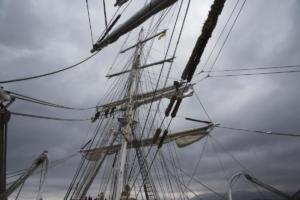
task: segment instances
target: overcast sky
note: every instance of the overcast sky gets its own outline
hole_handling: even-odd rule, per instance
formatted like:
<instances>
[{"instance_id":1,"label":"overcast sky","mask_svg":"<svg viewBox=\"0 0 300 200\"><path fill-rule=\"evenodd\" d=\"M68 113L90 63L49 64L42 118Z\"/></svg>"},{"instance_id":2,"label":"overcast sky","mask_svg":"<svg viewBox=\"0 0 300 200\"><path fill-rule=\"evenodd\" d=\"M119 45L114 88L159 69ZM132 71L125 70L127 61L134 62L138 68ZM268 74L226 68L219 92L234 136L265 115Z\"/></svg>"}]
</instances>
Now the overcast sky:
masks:
<instances>
[{"instance_id":1,"label":"overcast sky","mask_svg":"<svg viewBox=\"0 0 300 200\"><path fill-rule=\"evenodd\" d=\"M84 0L77 1L26 0L20 1L0 0L0 80L5 80L52 71L79 61L90 55L91 41L85 4ZM269 130L288 133L300 134L300 84L299 73L251 76L209 78L197 84L194 88L214 122L226 126L259 130ZM242 168L232 158L231 154L262 180L290 193L300 189L300 138L249 134L238 131L230 131L216 128L212 133L213 139L209 138L205 154L195 176L220 192L227 191L227 179ZM214 70L264 66L269 67L300 64L300 29L299 25L300 15L300 1L296 0L249 0L241 13L215 66ZM85 107L96 106L109 83L105 77L121 44L122 39L115 44L105 49L94 58L74 69L56 75L29 81L5 84L4 89L74 107ZM89 122L79 122L75 123L32 119L12 116L8 130L8 172L25 168L46 148L49 152L49 160L55 160L64 158L78 151L86 138ZM179 78L178 72L182 71L207 15L212 0L193 0L175 62L176 71L171 75ZM63 164L50 170L44 199L55 200L63 197L74 173L80 157L77 155ZM67 111L39 106L17 100L9 109L12 111L61 117L91 117L95 111ZM178 151L182 167L190 173L197 162L204 140ZM179 112L180 116L205 119L204 113L196 98L192 97L185 100ZM202 61L207 58L234 5L237 0L228 0L212 38L207 47ZM92 22L95 39L104 29L102 8L100 1L90 0ZM25 183L23 197L33 198L38 186L38 174ZM176 130L198 125L179 118L171 125ZM253 186L244 183L236 186L236 190L248 189L253 191ZM143 3L140 2L130 7L122 20ZM113 2L108 2L108 16L112 16ZM195 191L201 192L200 186L195 183L191 186ZM166 43L161 40L160 44L165 48ZM153 55L154 59L160 57ZM203 61L198 69L203 66ZM201 77L195 77L195 81Z\"/></svg>"}]
</instances>

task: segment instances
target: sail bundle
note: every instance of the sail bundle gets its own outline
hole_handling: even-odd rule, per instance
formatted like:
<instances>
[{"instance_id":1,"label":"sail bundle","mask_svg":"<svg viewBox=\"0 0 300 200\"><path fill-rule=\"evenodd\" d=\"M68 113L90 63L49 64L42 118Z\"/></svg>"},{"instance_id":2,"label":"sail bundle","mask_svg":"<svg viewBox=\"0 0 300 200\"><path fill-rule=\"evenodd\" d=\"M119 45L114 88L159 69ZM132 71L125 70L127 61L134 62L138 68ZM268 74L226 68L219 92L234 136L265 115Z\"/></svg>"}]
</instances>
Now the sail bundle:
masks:
<instances>
[{"instance_id":1,"label":"sail bundle","mask_svg":"<svg viewBox=\"0 0 300 200\"><path fill-rule=\"evenodd\" d=\"M164 136L159 137L155 140L154 137L141 140L134 140L129 144L127 148L136 148L149 146L153 145L158 146L162 140L164 144L169 143L175 141L177 146L180 148L182 148L194 143L200 140L209 134L212 130L214 126L211 124L208 125L203 127L186 130L166 135L165 133L165 138L161 138ZM106 146L88 150L82 150L81 153L86 159L92 161L96 161L100 159L105 155L110 155L120 150L121 146L122 145L118 144L116 145Z\"/></svg>"},{"instance_id":2,"label":"sail bundle","mask_svg":"<svg viewBox=\"0 0 300 200\"><path fill-rule=\"evenodd\" d=\"M172 96L175 96L183 94L182 96L185 97L191 96L193 93L193 84L187 84L187 86L185 86L182 82L179 87L173 85L168 87L164 88L154 91L152 91L142 94L135 95L133 98L137 101L135 101L135 106L137 107L146 104L157 101L163 98L172 98ZM103 112L106 113L111 113L112 109L113 111L120 110L124 110L124 107L128 101L128 98L123 98L125 99L115 101L107 104L101 105L97 107L97 113ZM120 109L115 109L118 107Z\"/></svg>"},{"instance_id":3,"label":"sail bundle","mask_svg":"<svg viewBox=\"0 0 300 200\"><path fill-rule=\"evenodd\" d=\"M135 14L125 22L118 27L111 33L104 38L93 45L93 50L92 48L91 53L98 51L102 49L108 45L116 41L123 35L131 31L143 23L147 20L152 16L176 3L179 0L152 0Z\"/></svg>"}]
</instances>

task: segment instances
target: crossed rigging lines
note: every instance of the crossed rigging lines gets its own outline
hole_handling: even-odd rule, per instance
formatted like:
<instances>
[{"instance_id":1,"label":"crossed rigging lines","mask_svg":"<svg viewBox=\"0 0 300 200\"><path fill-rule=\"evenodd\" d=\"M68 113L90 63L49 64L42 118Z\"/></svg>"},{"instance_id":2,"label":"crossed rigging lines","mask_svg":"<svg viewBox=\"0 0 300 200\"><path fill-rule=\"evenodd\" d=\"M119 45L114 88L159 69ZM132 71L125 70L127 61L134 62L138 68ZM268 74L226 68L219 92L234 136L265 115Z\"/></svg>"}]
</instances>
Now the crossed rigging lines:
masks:
<instances>
[{"instance_id":1,"label":"crossed rigging lines","mask_svg":"<svg viewBox=\"0 0 300 200\"><path fill-rule=\"evenodd\" d=\"M204 71L204 68L202 72L203 73L208 72L210 78L211 77L217 77L224 76L222 77L231 76L254 75L282 73L291 73L300 72L300 70L294 70L275 72L252 73L242 74L236 74L214 75L210 75L210 73L221 72L231 72L240 71L257 70L261 70L268 69L265 67L258 67L251 69L240 68L240 69L217 70L212 70L216 62L216 60L215 60L213 65L212 66L209 71ZM61 108L71 110L87 110L95 108L96 107L84 108L79 108L69 107L52 103L37 99L22 95L14 93L17 97L16 98L30 102L52 107L59 108ZM95 54L92 55L77 64L62 69L57 71L40 75L29 77L5 81L0 81L0 83L8 83L29 80L39 78L46 76L52 75L58 73L75 67L88 60L94 56ZM237 130L242 131L269 134L268 132L249 130L243 129L233 128L218 126L218 128L225 128L233 130ZM294 65L296 66L285 66L273 67L269 67L269 69L282 69L295 67L299 67L299 65ZM56 118L51 118L43 116L37 116L35 117L47 119L63 120L64 119ZM221 50L220 50L216 59L219 57L221 51L227 39L226 39L222 46ZM200 103L208 117L209 117L203 105L199 99ZM17 115L26 116L26 115L18 113L11 113ZM272 134L277 135L283 135L283 133L277 134L274 133L276 132L272 132ZM70 119L70 121L81 121L74 119ZM32 114L31 116L27 114L28 117L34 117ZM294 134L290 134L291 136L295 136ZM177 46L179 42L179 40L178 39ZM226 38L228 38L228 34ZM188 189L189 191L189 188L185 188ZM160 77L158 80L159 81Z\"/></svg>"},{"instance_id":2,"label":"crossed rigging lines","mask_svg":"<svg viewBox=\"0 0 300 200\"><path fill-rule=\"evenodd\" d=\"M211 77L227 77L244 76L263 75L272 74L293 73L300 72L300 70L296 70L300 67L300 65L285 65L287 66L259 67L242 68L228 69L218 70L208 71L204 71L201 73L217 73L215 74L208 74L204 78L197 81L195 83L199 83L205 79L207 79ZM72 107L61 105L43 100L27 96L17 93L13 92L9 92L11 95L17 99L46 106L70 110L76 110L81 111L95 109L96 107L97 106L82 108ZM43 116L36 116L28 114L24 114L18 113L19 116L25 116L29 117L29 116L37 118L51 119L51 117ZM75 120L75 119L71 120L62 118L52 118L55 120L76 121L83 121L90 120L90 118L88 119L79 119ZM263 71L265 72L259 72L261 70L268 70L271 69L292 69L294 70L278 71L273 71L269 72ZM227 74L223 74L221 73L232 72L243 72L245 71L251 71L248 73ZM259 70L258 72L251 72L252 71L256 71Z\"/></svg>"}]
</instances>

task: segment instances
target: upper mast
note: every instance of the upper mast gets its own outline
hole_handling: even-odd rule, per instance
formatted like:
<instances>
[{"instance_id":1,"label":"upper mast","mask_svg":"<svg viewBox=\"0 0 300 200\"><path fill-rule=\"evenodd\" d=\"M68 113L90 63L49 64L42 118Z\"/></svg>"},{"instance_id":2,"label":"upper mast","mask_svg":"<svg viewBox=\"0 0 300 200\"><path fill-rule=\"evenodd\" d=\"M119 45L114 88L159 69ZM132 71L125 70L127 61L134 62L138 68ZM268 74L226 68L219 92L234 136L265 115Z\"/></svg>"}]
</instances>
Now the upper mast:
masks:
<instances>
[{"instance_id":1,"label":"upper mast","mask_svg":"<svg viewBox=\"0 0 300 200\"><path fill-rule=\"evenodd\" d=\"M115 197L116 200L120 200L121 199L121 195L124 188L124 176L125 166L127 154L127 149L128 141L130 140L133 129L134 123L135 123L134 118L134 96L137 92L139 83L139 78L140 76L139 71L140 63L140 59L142 51L142 46L140 42L136 47L134 54L134 58L131 71L128 80L127 93L125 97L126 98L127 97L128 98L128 102L126 106L127 110L125 111L124 118L121 118L120 121L122 127L120 130L121 134L123 135L121 149L120 148L119 167L117 179L117 186L116 190ZM141 29L138 40L141 41L142 33L143 33L143 29Z\"/></svg>"}]
</instances>

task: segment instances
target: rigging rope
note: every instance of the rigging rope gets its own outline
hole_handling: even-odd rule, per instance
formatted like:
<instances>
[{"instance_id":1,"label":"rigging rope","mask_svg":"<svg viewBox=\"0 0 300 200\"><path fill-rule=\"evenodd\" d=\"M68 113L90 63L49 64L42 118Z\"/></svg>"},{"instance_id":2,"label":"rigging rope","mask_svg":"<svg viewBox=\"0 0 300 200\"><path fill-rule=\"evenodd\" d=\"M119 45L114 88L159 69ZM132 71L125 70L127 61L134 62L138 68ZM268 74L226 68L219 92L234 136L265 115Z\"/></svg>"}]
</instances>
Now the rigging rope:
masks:
<instances>
[{"instance_id":1,"label":"rigging rope","mask_svg":"<svg viewBox=\"0 0 300 200\"><path fill-rule=\"evenodd\" d=\"M184 174L189 177L196 182L211 192L220 198L224 200L226 199L220 194L207 185L197 179L198 178L193 177L190 175L184 170L182 168L176 167L176 168Z\"/></svg>"},{"instance_id":2,"label":"rigging rope","mask_svg":"<svg viewBox=\"0 0 300 200\"><path fill-rule=\"evenodd\" d=\"M194 49L189 61L182 75L182 79L187 79L187 82L190 82L192 78L196 68L199 60L202 54L201 52L199 53L196 51L200 48L201 49L205 47L207 42L211 35L211 33L215 26L219 15L221 12L223 8L225 1L223 0L217 1L219 0L215 0L213 6L212 4L211 10L205 24L203 29L205 29L204 34L205 35L201 34ZM149 166L148 173L158 152L160 148L158 148L150 165ZM173 118L169 121L169 123L166 130L168 130ZM150 151L152 146L151 145L147 155L145 156L147 157ZM177 102L177 107L179 107L180 103L181 102ZM173 113L172 116L175 117L176 113ZM183 26L185 21L184 19L182 27ZM188 4L187 11L189 7L189 5ZM162 125L164 121L164 119L161 124ZM177 48L176 46L175 51L175 53ZM170 73L170 69L168 73L169 74Z\"/></svg>"},{"instance_id":3,"label":"rigging rope","mask_svg":"<svg viewBox=\"0 0 300 200\"><path fill-rule=\"evenodd\" d=\"M279 74L292 73L299 73L300 71L300 70L289 70L285 71L281 71L267 72L258 72L250 73L234 74L229 74L213 75L209 75L209 77L230 77L245 76L261 75Z\"/></svg>"},{"instance_id":4,"label":"rigging rope","mask_svg":"<svg viewBox=\"0 0 300 200\"><path fill-rule=\"evenodd\" d=\"M34 118L43 119L55 120L60 121L78 122L83 121L89 121L92 119L90 118L81 119L71 118L60 118L54 117L44 116L38 115L28 114L15 112L11 112L12 115L26 117Z\"/></svg>"},{"instance_id":5,"label":"rigging rope","mask_svg":"<svg viewBox=\"0 0 300 200\"><path fill-rule=\"evenodd\" d=\"M198 161L197 162L191 175L191 177L193 177L196 175L197 170L204 155L204 152L208 142L208 138L207 136L204 142L203 146L200 152ZM192 180L192 178L190 178L190 179L187 184L187 186L190 185L190 184Z\"/></svg>"},{"instance_id":6,"label":"rigging rope","mask_svg":"<svg viewBox=\"0 0 300 200\"><path fill-rule=\"evenodd\" d=\"M198 64L199 64L203 53L206 46L212 34L212 33L216 26L219 17L223 9L225 2L225 0L215 0L211 7L211 10L210 10L207 18L202 28L202 32L198 38L191 55L182 73L181 78L183 80L187 80L189 83L192 79Z\"/></svg>"},{"instance_id":7,"label":"rigging rope","mask_svg":"<svg viewBox=\"0 0 300 200\"><path fill-rule=\"evenodd\" d=\"M33 76L29 76L21 78L19 78L8 80L0 81L0 84L4 84L16 82L25 81L40 78L56 74L70 69L74 68L87 61L96 55L96 54L100 52L98 51L84 59L74 64L52 72L42 74Z\"/></svg>"},{"instance_id":8,"label":"rigging rope","mask_svg":"<svg viewBox=\"0 0 300 200\"><path fill-rule=\"evenodd\" d=\"M123 10L122 10L118 16L117 15L121 7L118 7L117 9L108 23L108 25L101 35L99 37L97 41L100 41L102 37L103 39L106 33L107 35L108 30L111 26L111 29L113 25L114 27L114 23L119 19L116 18L120 18L122 14L126 11L130 4L131 4L132 0L130 0Z\"/></svg>"},{"instance_id":9,"label":"rigging rope","mask_svg":"<svg viewBox=\"0 0 300 200\"><path fill-rule=\"evenodd\" d=\"M198 39L197 43L195 47L187 65L183 72L182 77L183 80L187 79L187 82L185 86L186 87L188 82L190 82L196 69L197 65L199 62L202 54L207 42L211 35L212 30L213 30L216 25L217 20L223 8L225 1L223 0L217 1L219 0L215 0L212 6L207 19L203 28L205 31L204 30ZM176 114L181 102L181 100L177 101L177 102L172 114L172 119L170 120L166 129L167 131L173 119L176 115ZM149 171L160 148L158 148L152 160L148 170L149 173ZM150 151L152 147L151 145L148 152L146 156L147 157ZM196 53L196 49L200 49L200 53ZM166 115L161 123L161 127L162 125L166 117ZM179 41L181 34L181 32L178 39ZM183 26L185 21L184 19L182 26ZM174 53L175 53L177 48L176 46ZM169 69L168 74L169 76L170 70L170 69ZM189 6L188 4L187 9L188 11ZM157 107L157 111L158 109L160 107ZM176 22L175 25L176 27ZM150 108L149 111L150 113Z\"/></svg>"},{"instance_id":10,"label":"rigging rope","mask_svg":"<svg viewBox=\"0 0 300 200\"><path fill-rule=\"evenodd\" d=\"M227 174L225 168L225 167L222 162L221 157L220 159L219 152L217 150L217 144L215 147L215 143L214 145L213 140L210 140L211 145L212 149L216 155L217 160L219 163L219 164L224 176L223 178L224 178L227 184L227 179L228 181L230 177L231 176Z\"/></svg>"},{"instance_id":11,"label":"rigging rope","mask_svg":"<svg viewBox=\"0 0 300 200\"><path fill-rule=\"evenodd\" d=\"M6 175L10 176L10 175L22 173L26 171L28 169L20 169L22 170L10 171L12 172L7 172Z\"/></svg>"},{"instance_id":12,"label":"rigging rope","mask_svg":"<svg viewBox=\"0 0 300 200\"><path fill-rule=\"evenodd\" d=\"M165 64L164 62L161 68L157 82L154 90L154 94L152 99L151 100L150 104L145 121L144 125L141 132L141 139L144 135L147 123L149 119L150 115L154 100L155 95L157 91L162 74ZM182 7L183 1L181 1L179 11L176 17L172 32L168 46L165 56L166 59L169 50L171 46L171 42L174 35L176 26L178 21L179 15ZM147 154L146 154L143 162L146 162L146 160L149 155L152 145L151 145ZM148 135L149 136L151 128L154 122L155 117L153 117L153 120L150 127ZM137 182L138 175L137 175L134 181L133 180L133 185L134 187L136 180ZM161 16L160 21L156 26L158 27L163 19ZM155 115L156 116L158 109L158 107L157 107ZM134 164L136 160L136 155L133 162ZM138 174L142 171L139 170ZM150 170L150 167L152 164L149 167ZM148 170L147 174L149 172ZM157 152L155 155L156 156Z\"/></svg>"},{"instance_id":13,"label":"rigging rope","mask_svg":"<svg viewBox=\"0 0 300 200\"><path fill-rule=\"evenodd\" d=\"M151 167L158 152L160 148L159 147L156 151L156 152L151 162L147 171L148 174L149 172ZM175 55L176 51L180 38L182 32L181 31L177 42L177 47L176 45L174 53ZM148 156L152 147L151 145L145 159L145 161ZM152 103L152 101L148 112L148 113L146 121L147 121L150 111ZM171 38L171 40L175 29L176 24L177 23L175 23ZM167 131L172 121L171 119L166 129ZM186 17L186 16L185 14L185 19L183 20L182 27L183 27ZM161 126L159 127L161 127L164 121L165 117L164 118L162 122L161 121ZM176 22L177 22L179 14L179 12L176 19ZM159 76L159 80L161 75L162 71L162 69ZM187 12L188 8L189 8L189 4L188 4L186 12ZM168 75L170 74L170 70L169 68ZM144 132L145 125L144 127L142 132ZM136 178L134 182L134 184L137 179L138 178ZM168 48L169 50L170 44L170 42ZM168 53L168 49L167 51L166 54ZM181 3L181 5L180 8L182 5ZM158 111L158 106L157 109ZM167 82L167 79L166 80ZM166 85L166 82L165 83ZM157 89L157 86L156 87ZM151 131L151 128L150 129Z\"/></svg>"},{"instance_id":14,"label":"rigging rope","mask_svg":"<svg viewBox=\"0 0 300 200\"><path fill-rule=\"evenodd\" d=\"M13 95L13 97L14 97L21 100L27 101L33 103L34 103L51 107L66 109L71 110L87 110L94 109L97 107L93 106L95 107L80 108L72 107L61 105L55 103L47 102L47 101L36 98L31 97L21 94L9 91L9 93Z\"/></svg>"},{"instance_id":15,"label":"rigging rope","mask_svg":"<svg viewBox=\"0 0 300 200\"><path fill-rule=\"evenodd\" d=\"M223 146L222 143L221 143L214 137L210 134L209 135L218 145L220 147L223 149L223 152L227 153L231 158L239 164L242 169L250 174L253 174L250 170L241 163L238 159Z\"/></svg>"},{"instance_id":16,"label":"rigging rope","mask_svg":"<svg viewBox=\"0 0 300 200\"><path fill-rule=\"evenodd\" d=\"M202 74L206 73L210 73L198 80L199 81L194 82L194 84L197 84L209 78L214 77L233 77L246 76L265 75L279 74L294 73L299 73L300 71L300 70L294 69L296 70L277 71L265 72L259 72L260 70L279 69L299 68L300 66L300 65L286 65L282 66L278 66L262 67L242 68L232 69L217 70L207 71L203 71ZM243 73L235 73L229 74L225 72L239 72L239 71L243 72L244 71L253 71L255 72ZM223 72L227 74L210 74L213 73L223 73ZM255 70L258 70L256 73Z\"/></svg>"},{"instance_id":17,"label":"rigging rope","mask_svg":"<svg viewBox=\"0 0 300 200\"><path fill-rule=\"evenodd\" d=\"M224 41L222 44L222 45L219 51L218 52L218 53L209 71L211 72L215 65L219 57L220 56L223 49L228 39L231 32L232 32L233 28L234 27L236 23L238 18L239 18L240 14L244 7L247 0L244 0L244 1L238 12L238 13L234 21L229 30L229 32L228 32Z\"/></svg>"},{"instance_id":18,"label":"rigging rope","mask_svg":"<svg viewBox=\"0 0 300 200\"><path fill-rule=\"evenodd\" d=\"M197 93L197 92L194 91L196 98L200 104L203 110L207 117L210 121L211 123L212 121L212 119L208 113L201 100L200 99L200 98Z\"/></svg>"},{"instance_id":19,"label":"rigging rope","mask_svg":"<svg viewBox=\"0 0 300 200\"><path fill-rule=\"evenodd\" d=\"M214 70L210 71L214 73L225 72L229 72L244 71L261 70L278 69L295 68L300 68L300 65L285 65L281 66L274 66L264 67L266 66L250 67L235 68L229 69ZM205 71L203 72L207 72L209 71Z\"/></svg>"},{"instance_id":20,"label":"rigging rope","mask_svg":"<svg viewBox=\"0 0 300 200\"><path fill-rule=\"evenodd\" d=\"M104 13L104 18L106 29L108 26L107 18L106 9L106 4L105 0L102 0L103 7Z\"/></svg>"},{"instance_id":21,"label":"rigging rope","mask_svg":"<svg viewBox=\"0 0 300 200\"><path fill-rule=\"evenodd\" d=\"M261 134L272 135L284 136L291 137L300 137L300 134L285 133L281 132L266 131L258 130L254 130L238 128L229 127L225 126L218 125L215 127L219 128L233 130L246 132L251 133Z\"/></svg>"},{"instance_id":22,"label":"rigging rope","mask_svg":"<svg viewBox=\"0 0 300 200\"><path fill-rule=\"evenodd\" d=\"M24 181L21 185L15 198L15 200L18 200L20 194L22 190L25 183Z\"/></svg>"},{"instance_id":23,"label":"rigging rope","mask_svg":"<svg viewBox=\"0 0 300 200\"><path fill-rule=\"evenodd\" d=\"M217 46L217 45L219 42L221 38L221 37L225 31L226 28L230 20L233 15L233 14L236 9L238 4L239 4L240 0L237 0L237 1L233 9L230 14L230 15L227 20L223 28L218 37L216 42L213 47L202 69L197 75L201 73L205 70L210 59Z\"/></svg>"},{"instance_id":24,"label":"rigging rope","mask_svg":"<svg viewBox=\"0 0 300 200\"><path fill-rule=\"evenodd\" d=\"M42 195L44 188L47 176L48 170L48 158L45 162L45 163L42 164L42 167L40 176L40 180L38 192L36 199L37 200L42 200L42 198L43 200Z\"/></svg>"},{"instance_id":25,"label":"rigging rope","mask_svg":"<svg viewBox=\"0 0 300 200\"><path fill-rule=\"evenodd\" d=\"M92 27L91 23L90 14L88 0L86 0L86 5L88 17L90 31L91 37L92 46L94 44L93 35Z\"/></svg>"}]
</instances>

